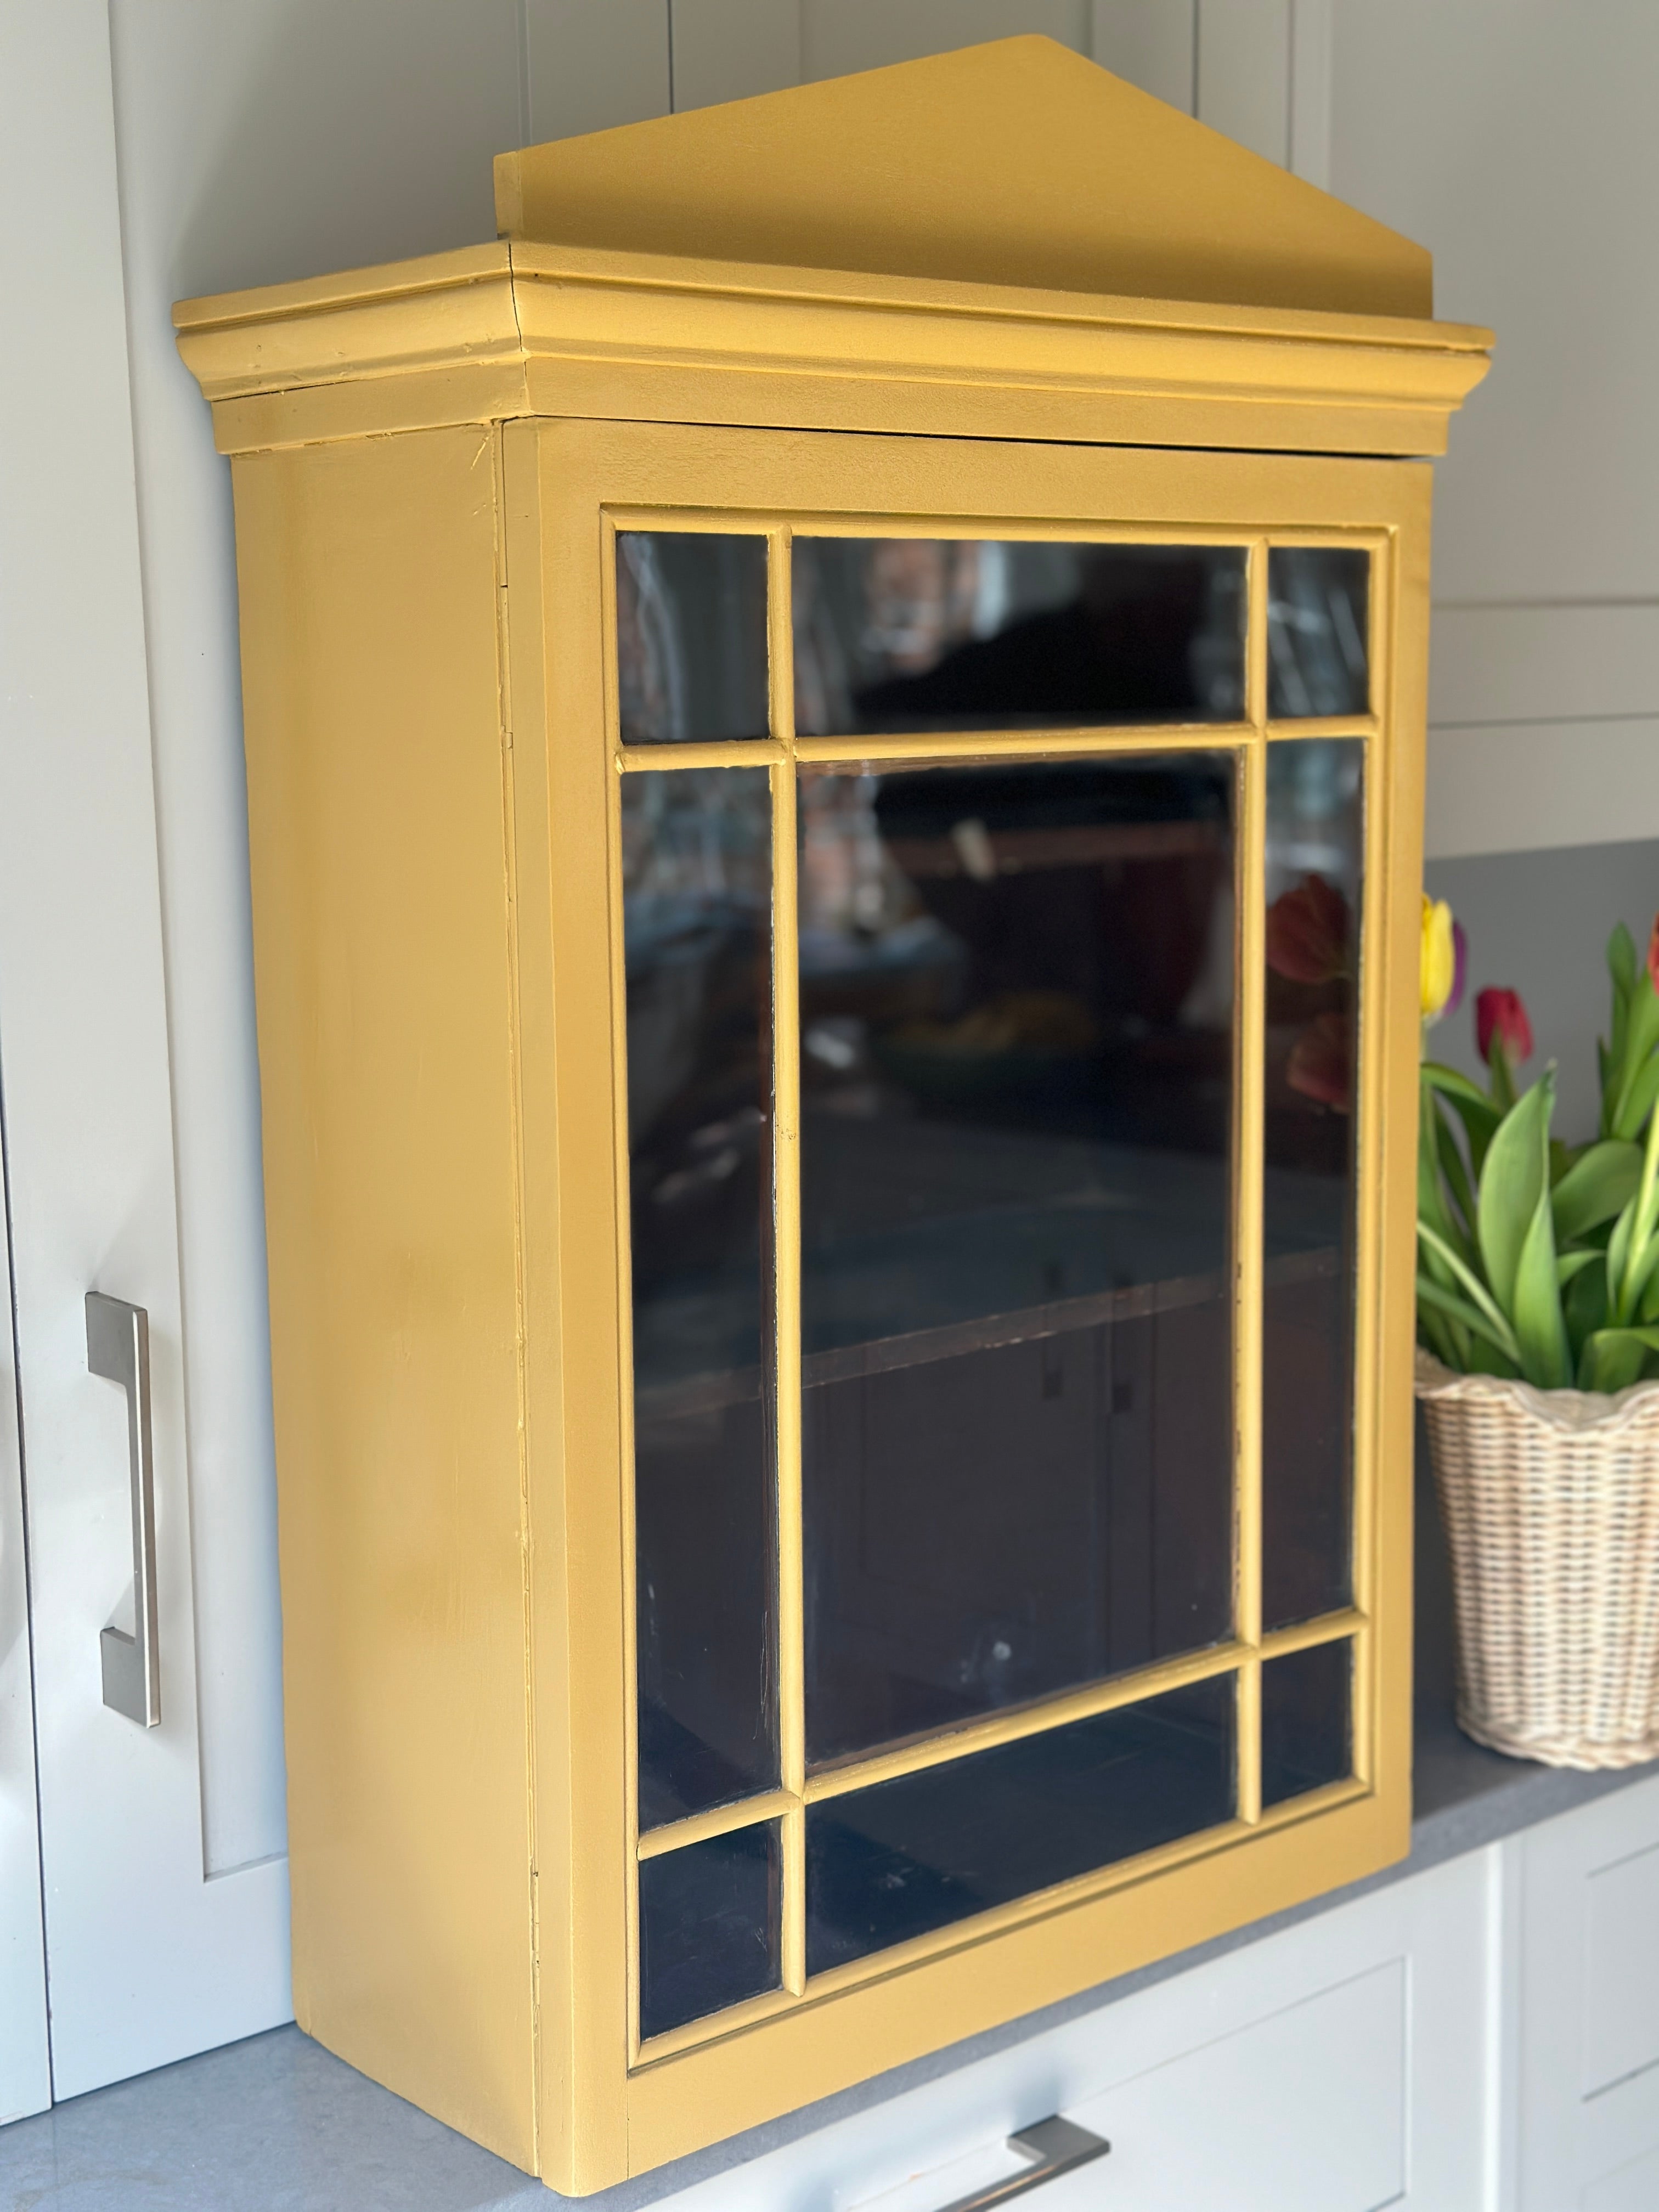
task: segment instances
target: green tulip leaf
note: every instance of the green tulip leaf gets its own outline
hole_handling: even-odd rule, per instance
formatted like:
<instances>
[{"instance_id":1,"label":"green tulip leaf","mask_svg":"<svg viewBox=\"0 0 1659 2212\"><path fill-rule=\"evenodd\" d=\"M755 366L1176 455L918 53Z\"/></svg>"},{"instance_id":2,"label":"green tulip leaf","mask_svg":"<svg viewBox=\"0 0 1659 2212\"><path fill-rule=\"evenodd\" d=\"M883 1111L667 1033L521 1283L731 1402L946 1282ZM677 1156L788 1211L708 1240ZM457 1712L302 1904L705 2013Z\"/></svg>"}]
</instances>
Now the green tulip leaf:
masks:
<instances>
[{"instance_id":1,"label":"green tulip leaf","mask_svg":"<svg viewBox=\"0 0 1659 2212\"><path fill-rule=\"evenodd\" d=\"M1420 1273L1416 1282L1420 1311L1426 1307L1455 1321L1499 1352L1517 1371L1519 1362L1512 1334L1500 1322L1493 1324L1469 1302Z\"/></svg>"},{"instance_id":2,"label":"green tulip leaf","mask_svg":"<svg viewBox=\"0 0 1659 2212\"><path fill-rule=\"evenodd\" d=\"M1596 1249L1577 1249L1559 1255L1557 1261L1557 1281L1563 1288L1571 1284L1583 1269L1601 1263L1604 1255Z\"/></svg>"},{"instance_id":3,"label":"green tulip leaf","mask_svg":"<svg viewBox=\"0 0 1659 2212\"><path fill-rule=\"evenodd\" d=\"M1462 1122L1468 1141L1472 1162L1477 1176L1482 1170L1486 1151L1503 1116L1487 1093L1459 1072L1437 1062L1425 1062L1421 1072L1425 1086L1446 1101Z\"/></svg>"},{"instance_id":4,"label":"green tulip leaf","mask_svg":"<svg viewBox=\"0 0 1659 2212\"><path fill-rule=\"evenodd\" d=\"M1456 1138L1431 1093L1425 1102L1432 1117L1441 1174L1455 1213L1461 1243L1469 1250L1476 1218L1476 1202L1473 1186Z\"/></svg>"},{"instance_id":5,"label":"green tulip leaf","mask_svg":"<svg viewBox=\"0 0 1659 2212\"><path fill-rule=\"evenodd\" d=\"M1553 1066L1508 1111L1490 1144L1481 1176L1477 1208L1479 1243L1486 1279L1498 1305L1508 1316L1514 1315L1516 1277L1523 1249L1541 1204L1548 1213L1548 1137L1556 1083ZM1553 1243L1550 1274L1553 1283Z\"/></svg>"},{"instance_id":6,"label":"green tulip leaf","mask_svg":"<svg viewBox=\"0 0 1659 2212\"><path fill-rule=\"evenodd\" d=\"M1442 1263L1466 1300L1482 1317L1484 1333L1519 1365L1520 1351L1512 1326L1471 1267L1426 1223L1419 1220L1419 1243Z\"/></svg>"},{"instance_id":7,"label":"green tulip leaf","mask_svg":"<svg viewBox=\"0 0 1659 2212\"><path fill-rule=\"evenodd\" d=\"M1552 1198L1556 1237L1560 1243L1569 1243L1603 1222L1615 1218L1638 1190L1643 1156L1635 1144L1614 1139L1600 1141L1585 1150L1554 1187Z\"/></svg>"},{"instance_id":8,"label":"green tulip leaf","mask_svg":"<svg viewBox=\"0 0 1659 2212\"><path fill-rule=\"evenodd\" d=\"M1572 1369L1563 1312L1551 1207L1547 1188L1541 1194L1523 1243L1516 1270L1512 1309L1514 1328L1526 1377L1544 1389L1566 1388L1572 1380Z\"/></svg>"},{"instance_id":9,"label":"green tulip leaf","mask_svg":"<svg viewBox=\"0 0 1659 2212\"><path fill-rule=\"evenodd\" d=\"M1606 1275L1603 1267L1595 1266L1576 1273L1566 1287L1563 1301L1564 1316L1575 1358L1581 1356L1583 1348L1589 1337L1606 1325L1607 1314Z\"/></svg>"},{"instance_id":10,"label":"green tulip leaf","mask_svg":"<svg viewBox=\"0 0 1659 2212\"><path fill-rule=\"evenodd\" d=\"M1650 1051L1644 1059L1637 1061L1620 1085L1614 1100L1612 1134L1633 1141L1642 1131L1659 1095L1659 1052ZM1649 996L1652 1001L1651 986L1648 986Z\"/></svg>"},{"instance_id":11,"label":"green tulip leaf","mask_svg":"<svg viewBox=\"0 0 1659 2212\"><path fill-rule=\"evenodd\" d=\"M1588 1340L1579 1362L1578 1387L1584 1390L1612 1394L1639 1382L1648 1353L1659 1350L1659 1328L1613 1328L1598 1331Z\"/></svg>"}]
</instances>

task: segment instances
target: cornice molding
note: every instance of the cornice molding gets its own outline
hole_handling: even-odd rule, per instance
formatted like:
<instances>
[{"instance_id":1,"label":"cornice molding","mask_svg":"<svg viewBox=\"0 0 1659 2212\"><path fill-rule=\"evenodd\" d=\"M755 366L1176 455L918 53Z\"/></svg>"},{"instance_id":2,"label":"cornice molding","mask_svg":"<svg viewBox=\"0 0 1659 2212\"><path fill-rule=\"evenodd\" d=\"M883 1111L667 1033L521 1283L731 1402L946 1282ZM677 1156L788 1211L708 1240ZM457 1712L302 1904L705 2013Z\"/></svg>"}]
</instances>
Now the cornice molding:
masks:
<instances>
[{"instance_id":1,"label":"cornice molding","mask_svg":"<svg viewBox=\"0 0 1659 2212\"><path fill-rule=\"evenodd\" d=\"M1304 310L1212 306L501 242L377 269L181 303L173 312L181 353L214 406L217 443L227 453L453 422L540 414L1368 453L1429 454L1444 450L1447 420L1487 369L1491 333L1463 325Z\"/></svg>"}]
</instances>

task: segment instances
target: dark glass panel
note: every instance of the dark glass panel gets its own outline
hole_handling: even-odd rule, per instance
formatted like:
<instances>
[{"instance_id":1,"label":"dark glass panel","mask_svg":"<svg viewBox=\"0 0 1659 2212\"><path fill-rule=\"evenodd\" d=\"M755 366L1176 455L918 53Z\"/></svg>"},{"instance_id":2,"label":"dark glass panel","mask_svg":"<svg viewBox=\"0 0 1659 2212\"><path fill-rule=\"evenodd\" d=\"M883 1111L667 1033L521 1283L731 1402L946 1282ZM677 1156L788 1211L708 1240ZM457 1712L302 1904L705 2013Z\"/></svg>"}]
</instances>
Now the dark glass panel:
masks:
<instances>
[{"instance_id":1,"label":"dark glass panel","mask_svg":"<svg viewBox=\"0 0 1659 2212\"><path fill-rule=\"evenodd\" d=\"M758 536L677 532L623 532L617 538L617 613L620 731L624 744L703 742L763 737L769 730L766 539Z\"/></svg>"},{"instance_id":2,"label":"dark glass panel","mask_svg":"<svg viewBox=\"0 0 1659 2212\"><path fill-rule=\"evenodd\" d=\"M1369 708L1368 606L1370 556L1364 550L1278 547L1269 553L1269 715L1275 720L1361 714Z\"/></svg>"},{"instance_id":3,"label":"dark glass panel","mask_svg":"<svg viewBox=\"0 0 1659 2212\"><path fill-rule=\"evenodd\" d=\"M1269 746L1266 866L1268 908L1265 1102L1263 1414L1263 1616L1270 1630L1346 1605L1351 1594L1356 1200L1355 1123L1364 815L1364 741L1306 739Z\"/></svg>"},{"instance_id":4,"label":"dark glass panel","mask_svg":"<svg viewBox=\"0 0 1659 2212\"><path fill-rule=\"evenodd\" d=\"M1352 1641L1346 1640L1263 1662L1261 1692L1262 1805L1267 1808L1347 1777L1352 1773Z\"/></svg>"},{"instance_id":5,"label":"dark glass panel","mask_svg":"<svg viewBox=\"0 0 1659 2212\"><path fill-rule=\"evenodd\" d=\"M970 1756L807 1808L807 1972L816 1974L1227 1820L1233 1814L1234 1681L1229 1676Z\"/></svg>"},{"instance_id":6,"label":"dark glass panel","mask_svg":"<svg viewBox=\"0 0 1659 2212\"><path fill-rule=\"evenodd\" d=\"M776 1822L686 1845L639 1863L641 2037L647 2039L780 1986L780 1849Z\"/></svg>"},{"instance_id":7,"label":"dark glass panel","mask_svg":"<svg viewBox=\"0 0 1659 2212\"><path fill-rule=\"evenodd\" d=\"M796 721L801 733L1237 720L1243 713L1244 552L1240 549L922 538L796 538L793 551Z\"/></svg>"},{"instance_id":8,"label":"dark glass panel","mask_svg":"<svg viewBox=\"0 0 1659 2212\"><path fill-rule=\"evenodd\" d=\"M1231 1135L1232 1102L1231 757L1193 754L801 779L803 1457L808 1759L816 1765L1225 1638L1231 1626Z\"/></svg>"},{"instance_id":9,"label":"dark glass panel","mask_svg":"<svg viewBox=\"0 0 1659 2212\"><path fill-rule=\"evenodd\" d=\"M766 770L646 771L622 778L634 1359L640 1818L642 1829L777 1783L774 1641L775 1527L769 1359L770 1284L770 801Z\"/></svg>"}]
</instances>

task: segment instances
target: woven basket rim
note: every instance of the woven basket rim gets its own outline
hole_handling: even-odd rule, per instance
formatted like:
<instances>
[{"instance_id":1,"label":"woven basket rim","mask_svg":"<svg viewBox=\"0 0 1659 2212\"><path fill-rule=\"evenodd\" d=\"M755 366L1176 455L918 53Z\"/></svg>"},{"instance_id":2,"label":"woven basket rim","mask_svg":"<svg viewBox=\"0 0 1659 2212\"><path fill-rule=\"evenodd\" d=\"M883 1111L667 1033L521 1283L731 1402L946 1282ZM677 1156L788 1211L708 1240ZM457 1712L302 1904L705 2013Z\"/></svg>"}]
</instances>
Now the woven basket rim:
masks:
<instances>
[{"instance_id":1,"label":"woven basket rim","mask_svg":"<svg viewBox=\"0 0 1659 2212\"><path fill-rule=\"evenodd\" d=\"M1536 1422L1563 1435L1608 1434L1638 1425L1659 1411L1659 1378L1640 1382L1613 1395L1566 1389L1544 1390L1520 1380L1480 1374L1457 1375L1420 1346L1416 1348L1415 1395L1428 1402L1512 1407L1526 1413Z\"/></svg>"}]
</instances>

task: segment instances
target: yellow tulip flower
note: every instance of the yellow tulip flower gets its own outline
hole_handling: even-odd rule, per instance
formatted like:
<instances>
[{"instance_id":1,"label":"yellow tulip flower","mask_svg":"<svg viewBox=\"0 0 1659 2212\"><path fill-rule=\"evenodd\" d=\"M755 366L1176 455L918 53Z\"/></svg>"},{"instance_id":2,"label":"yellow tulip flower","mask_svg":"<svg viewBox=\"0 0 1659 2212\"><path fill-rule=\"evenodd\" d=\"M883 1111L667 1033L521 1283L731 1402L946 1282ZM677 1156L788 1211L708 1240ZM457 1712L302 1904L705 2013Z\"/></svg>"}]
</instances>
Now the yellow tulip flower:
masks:
<instances>
[{"instance_id":1,"label":"yellow tulip flower","mask_svg":"<svg viewBox=\"0 0 1659 2212\"><path fill-rule=\"evenodd\" d=\"M1457 983L1457 957L1453 915L1447 902L1432 900L1425 891L1422 902L1420 970L1420 999L1422 1018L1426 1022L1434 1022L1446 1011Z\"/></svg>"}]
</instances>

